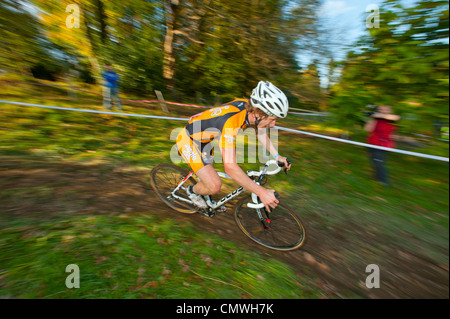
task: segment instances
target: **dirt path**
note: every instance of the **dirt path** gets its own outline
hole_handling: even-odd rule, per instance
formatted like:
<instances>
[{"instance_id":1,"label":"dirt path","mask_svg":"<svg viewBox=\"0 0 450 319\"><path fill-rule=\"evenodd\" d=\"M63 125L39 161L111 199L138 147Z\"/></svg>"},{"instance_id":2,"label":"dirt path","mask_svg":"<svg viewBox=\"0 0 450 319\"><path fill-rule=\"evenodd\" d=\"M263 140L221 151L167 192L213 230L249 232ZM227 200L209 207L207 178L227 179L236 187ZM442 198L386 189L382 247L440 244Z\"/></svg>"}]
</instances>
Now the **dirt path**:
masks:
<instances>
[{"instance_id":1,"label":"dirt path","mask_svg":"<svg viewBox=\"0 0 450 319\"><path fill-rule=\"evenodd\" d=\"M132 215L153 214L161 217L189 221L199 229L215 233L226 239L237 242L240 246L286 262L296 269L298 276L305 276L314 281L332 298L449 298L449 275L448 266L438 264L432 260L395 246L384 247L388 252L382 260L381 279L381 288L368 289L365 285L366 274L365 269L373 252L367 251L364 256L353 256L352 262L347 261L350 255L361 254L360 249L356 252L346 247L351 247L344 230L325 229L313 220L304 220L307 231L307 240L302 249L292 252L282 253L263 248L254 243L237 230L232 213L232 202L227 213L211 218L201 215L184 215L165 207L146 182L148 171L125 167L112 168L102 165L90 165L29 161L2 157L0 161L0 196L1 202L0 213L15 218L51 219L54 214L128 214ZM357 225L348 225L350 231L357 232L361 241L374 241L373 235L363 230Z\"/></svg>"}]
</instances>

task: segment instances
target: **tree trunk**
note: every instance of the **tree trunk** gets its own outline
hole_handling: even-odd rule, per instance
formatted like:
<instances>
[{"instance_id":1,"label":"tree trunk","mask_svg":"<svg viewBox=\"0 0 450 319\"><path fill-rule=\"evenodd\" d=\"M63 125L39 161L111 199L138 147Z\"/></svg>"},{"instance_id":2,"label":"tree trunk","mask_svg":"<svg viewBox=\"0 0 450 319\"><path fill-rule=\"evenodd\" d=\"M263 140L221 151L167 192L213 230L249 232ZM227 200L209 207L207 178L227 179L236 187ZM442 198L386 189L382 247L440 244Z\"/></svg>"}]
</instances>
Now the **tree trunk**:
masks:
<instances>
[{"instance_id":1,"label":"tree trunk","mask_svg":"<svg viewBox=\"0 0 450 319\"><path fill-rule=\"evenodd\" d=\"M164 57L163 72L163 76L165 83L166 88L171 95L175 95L174 79L175 69L175 56L173 43L174 41L174 33L175 25L177 17L177 7L179 4L179 0L168 0L168 3L166 3L166 33L164 41Z\"/></svg>"},{"instance_id":2,"label":"tree trunk","mask_svg":"<svg viewBox=\"0 0 450 319\"><path fill-rule=\"evenodd\" d=\"M100 55L99 49L96 43L95 44L94 36L91 29L90 28L89 22L89 18L87 14L84 14L82 20L84 24L87 40L88 40L86 44L89 45L90 49L90 55L88 56L89 62L93 71L94 78L96 79L96 82L101 82L101 68L98 59ZM88 12L84 10L86 10L83 5L82 10L82 12Z\"/></svg>"},{"instance_id":3,"label":"tree trunk","mask_svg":"<svg viewBox=\"0 0 450 319\"><path fill-rule=\"evenodd\" d=\"M100 24L100 28L101 42L104 46L105 45L107 38L107 24L106 20L107 18L106 16L103 2L101 0L97 0L96 2L96 6L97 12L96 11L97 16L97 20L98 20Z\"/></svg>"}]
</instances>

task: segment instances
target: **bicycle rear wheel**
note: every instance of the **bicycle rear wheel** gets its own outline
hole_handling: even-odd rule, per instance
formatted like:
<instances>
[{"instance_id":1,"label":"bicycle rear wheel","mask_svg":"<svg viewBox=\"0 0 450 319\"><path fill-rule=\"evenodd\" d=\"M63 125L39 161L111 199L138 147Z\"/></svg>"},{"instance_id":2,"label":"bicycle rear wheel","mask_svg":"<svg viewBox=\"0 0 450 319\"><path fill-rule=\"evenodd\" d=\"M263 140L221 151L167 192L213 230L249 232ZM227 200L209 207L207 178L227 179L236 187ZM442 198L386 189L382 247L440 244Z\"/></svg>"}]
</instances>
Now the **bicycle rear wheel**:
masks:
<instances>
[{"instance_id":1,"label":"bicycle rear wheel","mask_svg":"<svg viewBox=\"0 0 450 319\"><path fill-rule=\"evenodd\" d=\"M265 211L262 212L265 220L261 221L255 209L247 207L248 198L243 198L237 205L235 213L235 220L240 229L251 239L261 245L275 250L286 251L297 249L303 245L306 236L304 227L300 219L296 214L295 211L285 204L281 203L274 209L271 210L269 224Z\"/></svg>"},{"instance_id":2,"label":"bicycle rear wheel","mask_svg":"<svg viewBox=\"0 0 450 319\"><path fill-rule=\"evenodd\" d=\"M152 187L157 195L170 207L182 213L189 214L196 213L198 209L195 205L176 198L172 194L173 191L178 185L188 174L188 172L181 168L173 164L167 163L159 164L153 168L150 174ZM176 193L176 195L188 201L190 201L186 193L186 188L190 185L195 185L196 181L192 176L184 182L184 183Z\"/></svg>"}]
</instances>

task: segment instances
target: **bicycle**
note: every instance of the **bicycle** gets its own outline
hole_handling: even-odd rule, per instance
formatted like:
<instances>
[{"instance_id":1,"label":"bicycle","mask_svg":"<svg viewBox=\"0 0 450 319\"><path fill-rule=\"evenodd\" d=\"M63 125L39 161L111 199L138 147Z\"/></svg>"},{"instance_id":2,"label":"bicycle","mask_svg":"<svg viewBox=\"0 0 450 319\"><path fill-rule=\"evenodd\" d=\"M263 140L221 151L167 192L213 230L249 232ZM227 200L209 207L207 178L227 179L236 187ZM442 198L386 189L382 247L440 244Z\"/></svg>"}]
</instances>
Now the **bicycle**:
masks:
<instances>
[{"instance_id":1,"label":"bicycle","mask_svg":"<svg viewBox=\"0 0 450 319\"><path fill-rule=\"evenodd\" d=\"M257 195L252 193L251 200L244 198L238 202L234 215L237 225L244 234L257 243L268 248L281 251L288 251L296 249L302 246L305 240L305 230L301 220L292 208L285 204L280 202L276 208L268 212L264 205L259 199ZM186 193L186 188L191 184L195 186L196 182L193 177L194 171L188 172L176 165L169 163L162 163L154 167L151 172L151 185L158 196L170 207L182 213L188 214L201 213L209 217L213 217L217 214L228 209L223 205L246 190L242 187L236 189L216 202L209 196L204 196L208 205L208 209L200 209L189 199ZM269 175L274 175L280 172L285 164L274 160L269 160L260 171L247 170L247 175L254 181L259 184ZM222 172L217 172L221 178L232 179L228 175ZM268 170L272 165L276 165L275 170ZM278 199L281 197L275 192Z\"/></svg>"}]
</instances>

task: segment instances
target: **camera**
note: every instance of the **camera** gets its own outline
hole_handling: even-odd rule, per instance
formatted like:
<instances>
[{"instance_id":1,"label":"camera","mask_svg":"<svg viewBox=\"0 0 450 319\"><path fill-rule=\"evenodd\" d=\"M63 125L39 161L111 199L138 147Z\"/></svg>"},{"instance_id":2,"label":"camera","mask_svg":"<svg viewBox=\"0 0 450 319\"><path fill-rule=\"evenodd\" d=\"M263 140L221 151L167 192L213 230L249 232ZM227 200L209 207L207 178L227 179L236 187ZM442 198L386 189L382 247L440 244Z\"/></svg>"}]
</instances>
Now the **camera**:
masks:
<instances>
[{"instance_id":1,"label":"camera","mask_svg":"<svg viewBox=\"0 0 450 319\"><path fill-rule=\"evenodd\" d=\"M364 125L371 117L377 110L377 106L373 104L368 104L360 111L360 115L358 117L359 123L362 125Z\"/></svg>"},{"instance_id":2,"label":"camera","mask_svg":"<svg viewBox=\"0 0 450 319\"><path fill-rule=\"evenodd\" d=\"M367 104L364 111L363 110L364 115L369 116L370 116L375 113L377 112L377 108L379 108L374 104Z\"/></svg>"},{"instance_id":3,"label":"camera","mask_svg":"<svg viewBox=\"0 0 450 319\"><path fill-rule=\"evenodd\" d=\"M369 117L375 113L377 112L377 105L371 104L369 104L365 106L365 110L362 111L362 112L365 116Z\"/></svg>"}]
</instances>

